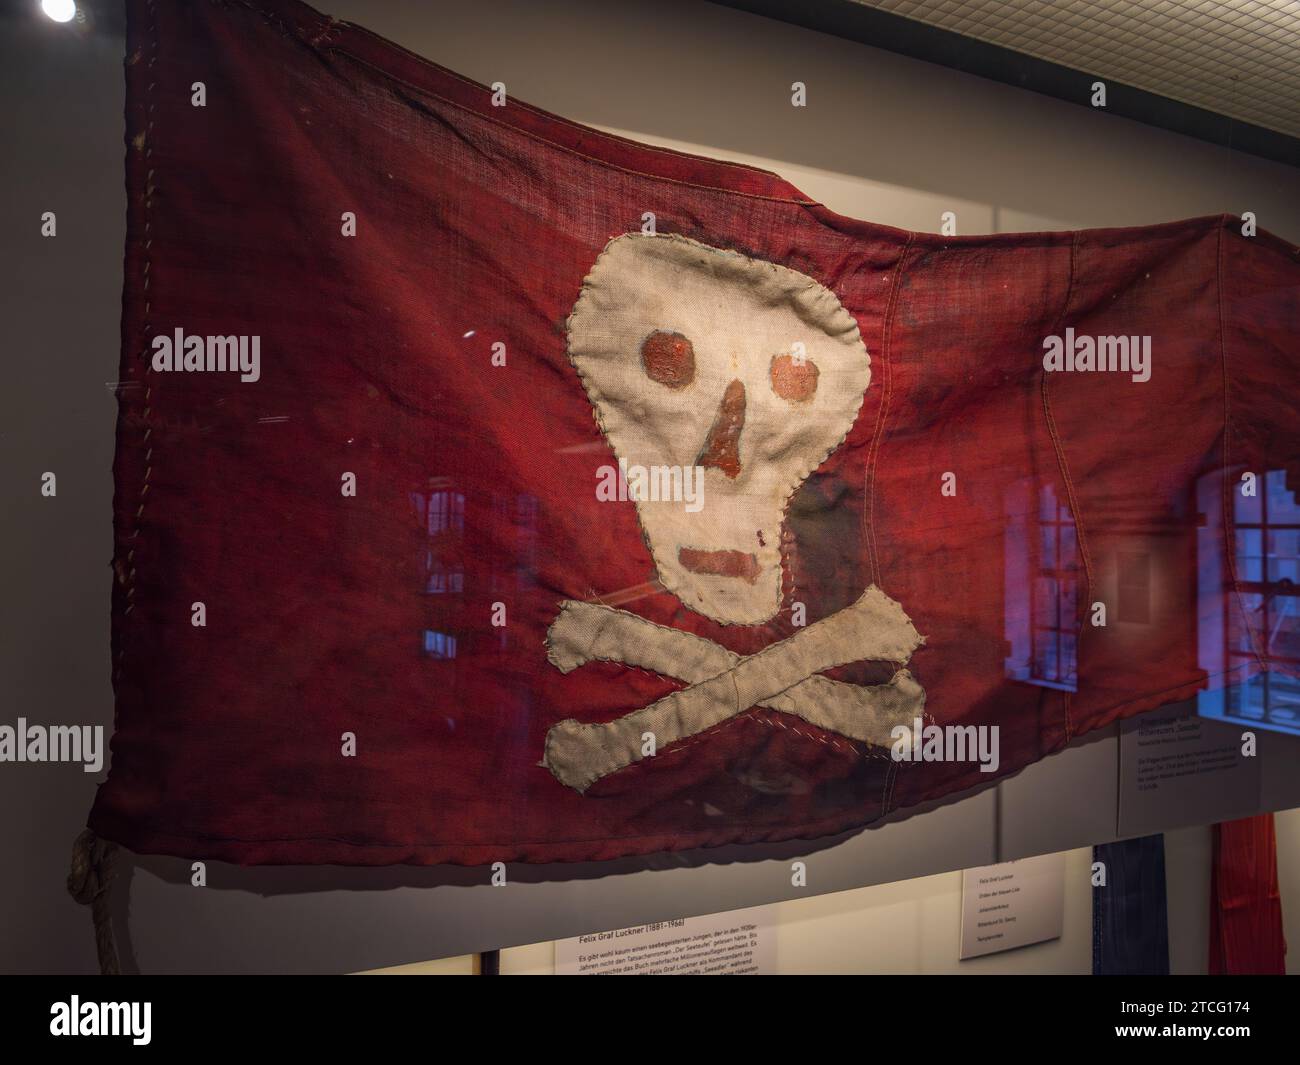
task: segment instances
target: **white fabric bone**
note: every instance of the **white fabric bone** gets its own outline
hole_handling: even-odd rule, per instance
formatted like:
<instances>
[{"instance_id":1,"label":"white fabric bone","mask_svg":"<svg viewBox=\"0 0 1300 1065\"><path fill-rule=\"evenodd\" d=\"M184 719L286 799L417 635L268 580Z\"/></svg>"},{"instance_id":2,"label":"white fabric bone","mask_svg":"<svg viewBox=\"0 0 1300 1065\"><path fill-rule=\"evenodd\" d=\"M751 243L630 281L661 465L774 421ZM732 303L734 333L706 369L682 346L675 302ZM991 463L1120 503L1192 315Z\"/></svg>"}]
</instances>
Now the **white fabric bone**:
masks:
<instances>
[{"instance_id":1,"label":"white fabric bone","mask_svg":"<svg viewBox=\"0 0 1300 1065\"><path fill-rule=\"evenodd\" d=\"M743 657L709 640L655 623L631 613L591 602L566 601L548 632L548 660L565 674L593 660L612 661L695 684L734 667ZM866 686L848 684L815 674L761 705L800 718L823 729L880 747L892 744L891 729L898 724L909 725L924 712L925 692L909 671L902 668L885 684Z\"/></svg>"},{"instance_id":2,"label":"white fabric bone","mask_svg":"<svg viewBox=\"0 0 1300 1065\"><path fill-rule=\"evenodd\" d=\"M543 764L562 782L582 792L597 780L640 759L643 732L653 733L659 748L703 731L759 704L788 713L848 737L887 746L889 730L896 724L910 725L924 707L924 693L908 671L900 670L887 684L870 687L843 684L815 674L853 661L874 660L905 664L923 640L899 604L873 585L852 605L751 656L742 657L704 639L663 627L622 611L591 604L566 602L548 634L548 658L565 673L590 660L608 660L645 668L690 682L690 686L612 722L586 725L571 718L557 723L548 733Z\"/></svg>"}]
</instances>

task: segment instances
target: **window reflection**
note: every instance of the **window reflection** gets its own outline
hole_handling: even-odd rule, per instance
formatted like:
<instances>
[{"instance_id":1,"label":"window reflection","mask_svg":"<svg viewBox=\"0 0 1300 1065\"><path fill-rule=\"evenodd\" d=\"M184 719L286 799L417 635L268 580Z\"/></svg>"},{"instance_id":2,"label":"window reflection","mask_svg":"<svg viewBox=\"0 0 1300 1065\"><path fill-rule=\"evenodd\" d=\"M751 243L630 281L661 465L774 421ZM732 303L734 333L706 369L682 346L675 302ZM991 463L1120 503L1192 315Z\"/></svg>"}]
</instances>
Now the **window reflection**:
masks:
<instances>
[{"instance_id":1,"label":"window reflection","mask_svg":"<svg viewBox=\"0 0 1300 1065\"><path fill-rule=\"evenodd\" d=\"M1259 477L1254 494L1243 494L1238 480L1234 485L1232 513L1234 550L1238 595L1224 595L1217 616L1202 609L1202 620L1212 639L1201 638L1202 657L1209 672L1240 679L1258 659L1264 668L1217 691L1206 692L1199 701L1200 714L1300 734L1300 681L1281 672L1300 668L1300 507L1283 470L1272 470ZM1202 603L1216 598L1221 577L1216 568L1201 564ZM1213 502L1214 490L1202 490L1202 510L1211 515L1205 504ZM1222 484L1216 476L1206 479Z\"/></svg>"},{"instance_id":2,"label":"window reflection","mask_svg":"<svg viewBox=\"0 0 1300 1065\"><path fill-rule=\"evenodd\" d=\"M422 566L425 594L431 595L453 593L458 594L464 592L464 573L460 562L464 532L465 500L464 494L454 490L449 480L444 478L432 478L427 491L410 493L427 537Z\"/></svg>"},{"instance_id":3,"label":"window reflection","mask_svg":"<svg viewBox=\"0 0 1300 1065\"><path fill-rule=\"evenodd\" d=\"M1151 555L1146 552L1122 552L1117 554L1117 621L1136 624L1149 624L1151 619Z\"/></svg>"},{"instance_id":4,"label":"window reflection","mask_svg":"<svg viewBox=\"0 0 1300 1065\"><path fill-rule=\"evenodd\" d=\"M522 595L537 588L540 504L537 495L498 491L475 493L449 477L430 477L423 487L407 492L420 533L417 566L420 594L428 597L418 633L423 654L432 659L449 660L486 651L507 652L513 649L509 613L522 602Z\"/></svg>"},{"instance_id":5,"label":"window reflection","mask_svg":"<svg viewBox=\"0 0 1300 1065\"><path fill-rule=\"evenodd\" d=\"M457 642L455 636L433 630L424 630L423 637L423 645L424 653L432 658L443 659L455 659Z\"/></svg>"},{"instance_id":6,"label":"window reflection","mask_svg":"<svg viewBox=\"0 0 1300 1065\"><path fill-rule=\"evenodd\" d=\"M1294 670L1300 663L1300 619L1297 615L1297 597L1300 593L1300 513L1294 493L1287 491L1284 471L1274 470L1264 475L1256 497L1244 496L1237 490L1235 505L1236 562L1243 609L1228 611L1226 652L1230 668L1253 658L1258 650L1267 670L1232 687L1227 694L1227 715L1300 731L1300 682L1272 667L1284 666Z\"/></svg>"},{"instance_id":7,"label":"window reflection","mask_svg":"<svg viewBox=\"0 0 1300 1065\"><path fill-rule=\"evenodd\" d=\"M1005 550L1006 574L1006 637L1011 650L1006 662L1006 673L1011 678L1062 690L1077 691L1077 602L1079 583L1079 558L1075 525L1067 507L1057 499L1054 485L1020 482L1008 493Z\"/></svg>"},{"instance_id":8,"label":"window reflection","mask_svg":"<svg viewBox=\"0 0 1300 1065\"><path fill-rule=\"evenodd\" d=\"M489 577L489 591L492 601L509 604L517 599L516 593L529 591L536 586L536 569L538 553L538 497L528 493L493 493L491 501L494 528L504 530L502 546L506 556L501 565L493 568ZM504 651L510 648L510 626L501 626L494 630L498 649Z\"/></svg>"}]
</instances>

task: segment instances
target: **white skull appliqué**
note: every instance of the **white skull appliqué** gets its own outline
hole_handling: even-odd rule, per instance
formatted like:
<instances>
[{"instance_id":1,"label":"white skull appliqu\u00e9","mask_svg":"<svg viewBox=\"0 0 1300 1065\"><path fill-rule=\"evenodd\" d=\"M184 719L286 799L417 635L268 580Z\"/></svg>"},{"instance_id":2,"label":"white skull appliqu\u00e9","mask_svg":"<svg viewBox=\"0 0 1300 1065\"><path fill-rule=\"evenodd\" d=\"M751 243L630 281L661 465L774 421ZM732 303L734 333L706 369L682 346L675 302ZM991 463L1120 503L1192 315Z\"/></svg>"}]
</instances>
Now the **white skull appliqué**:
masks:
<instances>
[{"instance_id":1,"label":"white skull appliqu\u00e9","mask_svg":"<svg viewBox=\"0 0 1300 1065\"><path fill-rule=\"evenodd\" d=\"M638 517L662 584L690 608L723 624L759 624L780 610L782 590L780 542L785 509L793 492L843 440L856 419L870 380L870 361L856 322L831 291L802 273L677 236L628 234L610 241L588 275L568 323L568 350L611 447L627 468L703 470L703 501L691 510L684 499L636 499Z\"/></svg>"}]
</instances>

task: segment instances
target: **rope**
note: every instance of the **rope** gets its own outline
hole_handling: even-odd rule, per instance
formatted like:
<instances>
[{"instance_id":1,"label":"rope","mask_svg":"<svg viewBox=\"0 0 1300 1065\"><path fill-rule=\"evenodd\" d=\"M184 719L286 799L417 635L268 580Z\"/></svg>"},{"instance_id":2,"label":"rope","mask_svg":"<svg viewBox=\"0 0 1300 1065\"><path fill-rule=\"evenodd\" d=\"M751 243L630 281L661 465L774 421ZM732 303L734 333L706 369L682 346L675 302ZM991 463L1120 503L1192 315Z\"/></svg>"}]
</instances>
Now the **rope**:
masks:
<instances>
[{"instance_id":1,"label":"rope","mask_svg":"<svg viewBox=\"0 0 1300 1065\"><path fill-rule=\"evenodd\" d=\"M97 952L101 975L120 975L118 957L112 927L108 891L113 875L113 864L117 848L115 844L102 840L90 829L84 829L74 842L71 866L67 879L67 890L77 903L91 906Z\"/></svg>"}]
</instances>

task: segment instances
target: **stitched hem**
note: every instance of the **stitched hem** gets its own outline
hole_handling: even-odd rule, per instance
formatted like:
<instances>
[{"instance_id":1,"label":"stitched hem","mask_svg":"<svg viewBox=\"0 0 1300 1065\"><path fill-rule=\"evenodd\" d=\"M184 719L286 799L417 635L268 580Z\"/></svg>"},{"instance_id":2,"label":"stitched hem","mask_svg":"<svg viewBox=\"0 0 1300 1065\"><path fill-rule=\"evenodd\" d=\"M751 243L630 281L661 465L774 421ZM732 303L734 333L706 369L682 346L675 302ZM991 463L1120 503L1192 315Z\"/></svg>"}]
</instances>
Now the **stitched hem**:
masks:
<instances>
[{"instance_id":1,"label":"stitched hem","mask_svg":"<svg viewBox=\"0 0 1300 1065\"><path fill-rule=\"evenodd\" d=\"M882 445L892 388L892 362L890 358L892 330L902 276L907 267L907 258L912 246L912 240L910 235L894 266L889 295L882 324L881 352L880 358L881 396L878 406L876 424L873 430L869 447L867 473L865 486L866 502L864 517L872 583L884 590L884 583L877 550L875 514L876 478L875 473L877 461Z\"/></svg>"},{"instance_id":2,"label":"stitched hem","mask_svg":"<svg viewBox=\"0 0 1300 1065\"><path fill-rule=\"evenodd\" d=\"M123 310L121 326L117 397L118 415L115 438L114 541L111 623L111 681L115 693L114 733L117 727L119 690L128 643L127 633L136 604L137 552L144 548L145 510L153 469L153 381L150 355L152 260L152 197L156 189L153 162L155 139L153 115L159 45L155 0L146 0L143 21L130 27L124 64L127 93L125 120L125 160L128 223L123 262Z\"/></svg>"},{"instance_id":3,"label":"stitched hem","mask_svg":"<svg viewBox=\"0 0 1300 1065\"><path fill-rule=\"evenodd\" d=\"M492 90L349 22L328 18L298 0L230 0L265 20L275 30L321 55L330 54L344 57L390 83L455 108L554 148L615 170L650 179L749 198L805 206L819 205L774 172L747 165L645 144L586 126L510 97L506 108L493 108L490 103ZM705 180L698 181L641 168L634 163L636 156L658 156L700 169ZM568 132L574 140L570 144L530 128L530 124ZM424 75L421 81L402 76L389 67L403 63L412 68L408 73ZM603 145L612 158L583 151L579 145ZM515 120L494 112L515 110ZM475 97L457 100L455 92ZM746 180L757 187L745 188Z\"/></svg>"},{"instance_id":4,"label":"stitched hem","mask_svg":"<svg viewBox=\"0 0 1300 1065\"><path fill-rule=\"evenodd\" d=\"M1216 253L1216 303L1223 386L1223 415L1222 496L1223 515L1222 526L1225 566L1231 586L1231 593L1236 603L1242 625L1250 640L1251 652L1262 670L1267 667L1253 627L1250 622L1240 585L1235 554L1233 491L1230 481L1231 392L1224 311L1223 232L1231 216L1224 215L1217 234Z\"/></svg>"},{"instance_id":5,"label":"stitched hem","mask_svg":"<svg viewBox=\"0 0 1300 1065\"><path fill-rule=\"evenodd\" d=\"M1086 625L1084 620L1091 609L1095 583L1080 506L1061 438L1051 408L1049 374L1045 367L1041 375L1041 394L1045 420L1053 446L1075 527L1076 540L1084 570L1086 589L1081 616L1077 619L1076 640L1076 673L1082 658L1081 651ZM1079 241L1077 232L1071 242L1069 253L1067 288L1061 310L1054 325L1053 334L1059 336L1068 317L1074 290L1077 254ZM1063 699L1067 743L1072 736L1071 693L1065 691Z\"/></svg>"}]
</instances>

